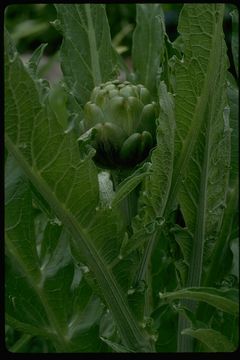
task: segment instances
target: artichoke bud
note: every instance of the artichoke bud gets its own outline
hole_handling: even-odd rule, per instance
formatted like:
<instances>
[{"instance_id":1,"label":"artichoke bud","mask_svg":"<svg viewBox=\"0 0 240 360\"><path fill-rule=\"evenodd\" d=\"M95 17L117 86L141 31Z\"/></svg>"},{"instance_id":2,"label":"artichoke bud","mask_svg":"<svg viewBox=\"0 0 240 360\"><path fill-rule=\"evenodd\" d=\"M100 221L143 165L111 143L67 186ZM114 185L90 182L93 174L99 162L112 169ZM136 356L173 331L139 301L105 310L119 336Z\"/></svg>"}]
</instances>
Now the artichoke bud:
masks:
<instances>
[{"instance_id":1,"label":"artichoke bud","mask_svg":"<svg viewBox=\"0 0 240 360\"><path fill-rule=\"evenodd\" d=\"M145 105L150 103L151 101L151 96L149 92L144 86L140 85L138 85L139 99L140 97L141 102Z\"/></svg>"},{"instance_id":2,"label":"artichoke bud","mask_svg":"<svg viewBox=\"0 0 240 360\"><path fill-rule=\"evenodd\" d=\"M114 152L118 152L120 148L126 137L126 135L121 128L114 124L109 122L104 122L106 123L98 124L94 127L97 131L97 133L95 139L102 149L107 152L109 151Z\"/></svg>"},{"instance_id":3,"label":"artichoke bud","mask_svg":"<svg viewBox=\"0 0 240 360\"><path fill-rule=\"evenodd\" d=\"M119 93L119 91L115 89L114 89L110 91L109 94L109 99L114 97L118 95Z\"/></svg>"},{"instance_id":4,"label":"artichoke bud","mask_svg":"<svg viewBox=\"0 0 240 360\"><path fill-rule=\"evenodd\" d=\"M101 89L100 90L100 86L96 86L93 90L91 94L90 100L93 102L97 101L96 100L96 97Z\"/></svg>"},{"instance_id":5,"label":"artichoke bud","mask_svg":"<svg viewBox=\"0 0 240 360\"><path fill-rule=\"evenodd\" d=\"M92 144L96 151L95 159L99 164L107 167L122 166L130 166L135 165L146 157L155 140L155 132L156 128L155 121L157 116L155 103L151 101L151 97L149 92L142 84L134 85L127 81L121 82L118 80L113 80L100 85L94 88L90 98L90 102L86 103L84 110L84 117L83 121L85 130L93 128L96 130Z\"/></svg>"},{"instance_id":6,"label":"artichoke bud","mask_svg":"<svg viewBox=\"0 0 240 360\"><path fill-rule=\"evenodd\" d=\"M133 162L134 159L137 160L138 154L138 149L141 136L140 133L134 133L126 139L121 148L119 156L121 163L125 164L129 164Z\"/></svg>"},{"instance_id":7,"label":"artichoke bud","mask_svg":"<svg viewBox=\"0 0 240 360\"><path fill-rule=\"evenodd\" d=\"M106 122L104 123L100 123L95 126L96 132L94 139L93 144L92 144L96 150L95 160L101 164L107 166L112 166L117 164L118 158L118 154L120 150L122 144L126 138L126 134L116 125L112 123Z\"/></svg>"},{"instance_id":8,"label":"artichoke bud","mask_svg":"<svg viewBox=\"0 0 240 360\"><path fill-rule=\"evenodd\" d=\"M99 123L100 123L104 122L104 118L103 113L99 106L91 102L87 102L84 108L84 122L86 129L87 130L93 127Z\"/></svg>"},{"instance_id":9,"label":"artichoke bud","mask_svg":"<svg viewBox=\"0 0 240 360\"><path fill-rule=\"evenodd\" d=\"M148 154L153 145L153 140L151 134L147 131L143 131L141 135L140 143L139 148L139 154L141 158L142 161Z\"/></svg>"},{"instance_id":10,"label":"artichoke bud","mask_svg":"<svg viewBox=\"0 0 240 360\"><path fill-rule=\"evenodd\" d=\"M119 92L120 95L125 97L127 98L131 96L133 97L137 97L138 96L137 87L133 85L127 85L123 87L122 87Z\"/></svg>"},{"instance_id":11,"label":"artichoke bud","mask_svg":"<svg viewBox=\"0 0 240 360\"><path fill-rule=\"evenodd\" d=\"M118 151L126 137L126 135L121 128L114 124L109 122L104 122L106 123L100 123L95 126L96 131L97 129L97 134L95 139L103 144L104 148L107 143L106 147L111 146L116 151Z\"/></svg>"},{"instance_id":12,"label":"artichoke bud","mask_svg":"<svg viewBox=\"0 0 240 360\"><path fill-rule=\"evenodd\" d=\"M122 128L123 128L123 119L126 118L127 114L126 108L125 108L124 104L125 100L124 98L119 96L116 96L112 98L111 99L106 105L104 109L104 112L106 120L116 124Z\"/></svg>"},{"instance_id":13,"label":"artichoke bud","mask_svg":"<svg viewBox=\"0 0 240 360\"><path fill-rule=\"evenodd\" d=\"M130 96L126 99L124 104L126 109L127 117L123 119L123 126L128 135L131 135L137 128L141 114L142 109L142 105L139 100L135 97Z\"/></svg>"},{"instance_id":14,"label":"artichoke bud","mask_svg":"<svg viewBox=\"0 0 240 360\"><path fill-rule=\"evenodd\" d=\"M145 158L152 146L152 137L150 133L146 131L145 130L142 134L138 133L135 133L128 137L124 142L121 148L119 156L120 158L121 163L125 165L132 165L137 163L141 161Z\"/></svg>"},{"instance_id":15,"label":"artichoke bud","mask_svg":"<svg viewBox=\"0 0 240 360\"><path fill-rule=\"evenodd\" d=\"M105 90L110 93L112 90L116 90L114 89L116 88L114 84L110 83L104 87Z\"/></svg>"},{"instance_id":16,"label":"artichoke bud","mask_svg":"<svg viewBox=\"0 0 240 360\"><path fill-rule=\"evenodd\" d=\"M157 112L157 108L155 103L153 101L152 103L145 105L142 111L140 119L140 124L138 130L141 131L146 130L150 132L152 134L153 138L155 138L156 124Z\"/></svg>"}]
</instances>

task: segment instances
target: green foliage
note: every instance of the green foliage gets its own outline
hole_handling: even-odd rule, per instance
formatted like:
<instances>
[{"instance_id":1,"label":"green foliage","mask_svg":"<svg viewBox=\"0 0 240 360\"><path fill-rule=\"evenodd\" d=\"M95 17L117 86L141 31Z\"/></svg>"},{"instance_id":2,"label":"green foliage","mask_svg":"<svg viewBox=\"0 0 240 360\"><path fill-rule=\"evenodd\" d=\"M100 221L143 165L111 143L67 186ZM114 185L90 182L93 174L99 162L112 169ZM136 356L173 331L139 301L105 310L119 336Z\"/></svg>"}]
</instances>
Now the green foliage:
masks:
<instances>
[{"instance_id":1,"label":"green foliage","mask_svg":"<svg viewBox=\"0 0 240 360\"><path fill-rule=\"evenodd\" d=\"M235 79L228 72L228 60L223 31L224 4L188 4L182 6L178 26L179 37L173 44L166 35L163 7L159 4L137 4L126 8L125 17L134 22L136 9L136 26L132 40L133 73L129 73L111 41L118 31L106 14L111 12L109 7L102 4L57 4L54 25L63 38L60 54L63 79L53 86L41 78L40 63L47 44L39 44L27 64L23 65L12 38L6 29L4 35L5 101L5 295L6 347L12 352L77 352L232 352L238 347L238 216L238 89ZM102 92L101 84L109 88L108 95L127 102L129 109L112 107L111 101ZM237 49L236 14L233 10L232 55L237 65ZM151 117L147 110L153 98L159 109L157 119ZM128 164L126 169L113 154L115 148ZM153 147L148 155L144 150L150 135ZM100 166L95 157L100 148L103 161ZM146 155L136 160L137 149ZM128 79L120 89L121 78ZM109 168L109 152L113 166ZM7 17L6 26L11 27Z\"/></svg>"},{"instance_id":2,"label":"green foliage","mask_svg":"<svg viewBox=\"0 0 240 360\"><path fill-rule=\"evenodd\" d=\"M58 16L58 20L55 21L55 27L65 35L61 49L61 60L62 68L66 83L69 89L75 97L82 107L89 99L93 87L116 77L116 63L117 55L112 47L110 40L109 26L108 24L104 5L87 4L83 6L75 4L73 5L56 5Z\"/></svg>"},{"instance_id":3,"label":"green foliage","mask_svg":"<svg viewBox=\"0 0 240 360\"><path fill-rule=\"evenodd\" d=\"M197 288L192 287L190 288L185 288L185 289L170 293L160 294L160 298L165 299L179 299L184 298L202 301L206 302L215 307L221 310L229 313L233 315L237 316L239 312L238 301L238 293L237 289L225 289L205 288L201 287Z\"/></svg>"},{"instance_id":4,"label":"green foliage","mask_svg":"<svg viewBox=\"0 0 240 360\"><path fill-rule=\"evenodd\" d=\"M138 4L137 9L136 20L137 24L133 36L133 42L132 53L133 67L136 74L137 81L143 84L150 90L151 94L155 95L157 91L156 76L159 70L159 65L162 61L164 49L164 17L161 6L160 4Z\"/></svg>"},{"instance_id":5,"label":"green foliage","mask_svg":"<svg viewBox=\"0 0 240 360\"><path fill-rule=\"evenodd\" d=\"M183 330L182 334L184 335L188 335L201 341L206 347L205 351L208 352L232 352L236 350L236 349L233 345L228 339L228 338L224 336L219 332L212 329L208 329L204 328L202 329L200 328L196 330L194 329L187 329Z\"/></svg>"}]
</instances>

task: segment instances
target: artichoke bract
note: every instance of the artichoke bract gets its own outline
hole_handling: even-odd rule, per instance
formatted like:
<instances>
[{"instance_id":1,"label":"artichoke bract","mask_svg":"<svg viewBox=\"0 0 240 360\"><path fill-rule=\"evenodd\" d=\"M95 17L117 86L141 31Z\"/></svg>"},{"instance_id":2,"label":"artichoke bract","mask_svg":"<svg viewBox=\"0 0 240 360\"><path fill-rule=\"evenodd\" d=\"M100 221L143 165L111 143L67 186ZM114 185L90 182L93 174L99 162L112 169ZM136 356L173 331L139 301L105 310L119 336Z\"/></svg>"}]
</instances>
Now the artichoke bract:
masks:
<instances>
[{"instance_id":1,"label":"artichoke bract","mask_svg":"<svg viewBox=\"0 0 240 360\"><path fill-rule=\"evenodd\" d=\"M85 104L83 126L84 124L84 131L95 129L92 145L96 150L95 161L100 165L111 168L118 166L123 167L131 167L144 160L156 141L155 137L156 127L157 107L155 102L151 101L151 97L149 92L142 84L134 85L127 81L121 82L118 80L113 80L100 85L94 88L91 94L90 101Z\"/></svg>"}]
</instances>

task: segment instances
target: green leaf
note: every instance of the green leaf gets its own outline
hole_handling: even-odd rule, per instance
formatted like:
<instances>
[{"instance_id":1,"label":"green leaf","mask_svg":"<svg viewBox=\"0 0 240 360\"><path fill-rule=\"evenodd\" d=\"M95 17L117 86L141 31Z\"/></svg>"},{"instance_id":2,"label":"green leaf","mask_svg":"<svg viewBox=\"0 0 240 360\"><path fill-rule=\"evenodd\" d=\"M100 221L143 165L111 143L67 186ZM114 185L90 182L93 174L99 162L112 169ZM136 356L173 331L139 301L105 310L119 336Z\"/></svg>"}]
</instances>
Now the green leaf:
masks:
<instances>
[{"instance_id":1,"label":"green leaf","mask_svg":"<svg viewBox=\"0 0 240 360\"><path fill-rule=\"evenodd\" d=\"M215 110L220 103L221 106L218 113L218 117L222 118L223 109L226 105L225 100L220 98L222 91L224 96L226 61L226 55L222 28L223 6L214 4L193 6L187 3L182 9L179 21L179 31L181 35L183 45L184 57L181 61L175 58L176 88L176 104L175 108L176 116L175 164L170 196L168 200L167 208L167 212L171 210L180 186L185 176L186 168L191 169L189 162L196 144L201 133L204 122L210 122L213 116L211 112L211 105ZM214 84L219 82L223 85L218 87L218 92L215 97L215 89ZM208 99L213 99L210 103Z\"/></svg>"},{"instance_id":2,"label":"green leaf","mask_svg":"<svg viewBox=\"0 0 240 360\"><path fill-rule=\"evenodd\" d=\"M81 351L98 351L102 345L98 337L97 324L101 315L102 305L98 299L92 297L92 291L83 280L81 272L76 274L69 249L69 234L63 231L61 225L56 222L49 221L45 228L42 241L37 242L34 236L34 220L30 187L26 178L13 157L9 154L6 166L5 213L5 247L7 255L5 269L6 288L5 297L6 321L18 330L33 335L39 335L52 340L58 350ZM94 346L92 343L93 337L95 337Z\"/></svg>"},{"instance_id":3,"label":"green leaf","mask_svg":"<svg viewBox=\"0 0 240 360\"><path fill-rule=\"evenodd\" d=\"M57 10L58 18L58 27L60 27L64 39L61 49L61 64L66 83L70 91L74 95L81 106L82 106L89 100L91 91L95 86L112 79L116 77L116 68L117 56L112 47L109 27L105 11L105 4L55 4Z\"/></svg>"},{"instance_id":4,"label":"green leaf","mask_svg":"<svg viewBox=\"0 0 240 360\"><path fill-rule=\"evenodd\" d=\"M231 264L227 260L226 255L229 250L230 243L234 238L238 237L238 204L239 192L238 177L239 169L238 171L239 154L238 149L239 145L238 132L238 91L235 80L230 76L227 89L228 101L230 108L231 145L231 161L230 178L229 183L230 187L226 199L226 205L224 211L221 228L212 252L211 263L204 280L204 285L210 286L219 279L220 279L225 275L227 270L231 268Z\"/></svg>"},{"instance_id":5,"label":"green leaf","mask_svg":"<svg viewBox=\"0 0 240 360\"><path fill-rule=\"evenodd\" d=\"M120 202L128 196L143 180L149 173L150 165L150 163L145 163L143 166L136 170L133 174L129 176L119 184L116 190L115 196L113 198L112 203L112 207L118 206Z\"/></svg>"},{"instance_id":6,"label":"green leaf","mask_svg":"<svg viewBox=\"0 0 240 360\"><path fill-rule=\"evenodd\" d=\"M98 299L92 296L92 292L86 284L81 274L73 277L73 265L70 260L69 254L66 250L66 237L62 237L52 253L48 252L41 265L42 278L41 282L35 283L33 279L24 271L16 256L12 256L12 262L11 267L7 266L7 272L6 305L7 316L6 321L18 330L35 335L40 335L53 341L58 351L80 352L83 351L99 351L101 343L98 337L98 323L102 310L102 305Z\"/></svg>"},{"instance_id":7,"label":"green leaf","mask_svg":"<svg viewBox=\"0 0 240 360\"><path fill-rule=\"evenodd\" d=\"M49 82L45 79L41 79L39 75L39 65L41 58L42 60L43 53L48 44L41 44L33 53L30 58L26 65L28 70L30 73L32 77L36 82L37 88L40 96L41 102L44 102L44 99L48 93L50 89Z\"/></svg>"},{"instance_id":8,"label":"green leaf","mask_svg":"<svg viewBox=\"0 0 240 360\"><path fill-rule=\"evenodd\" d=\"M164 17L161 6L160 4L137 4L137 14L136 19L137 25L134 31L133 36L132 56L133 60L133 66L137 76L137 82L141 83L147 87L151 94L157 95L156 79L163 56L164 50Z\"/></svg>"},{"instance_id":9,"label":"green leaf","mask_svg":"<svg viewBox=\"0 0 240 360\"><path fill-rule=\"evenodd\" d=\"M34 237L34 219L32 209L32 198L30 189L22 170L19 167L15 159L9 154L5 168L5 224L6 242L9 252L15 256L22 265L29 276L35 281L39 281L41 276L39 269L39 261L36 249ZM22 241L18 240L22 237Z\"/></svg>"},{"instance_id":10,"label":"green leaf","mask_svg":"<svg viewBox=\"0 0 240 360\"><path fill-rule=\"evenodd\" d=\"M35 50L31 56L31 57L28 62L28 67L30 71L32 76L36 78L38 77L38 69L39 63L42 58L44 51L48 44L47 43L43 43L45 44L42 44Z\"/></svg>"},{"instance_id":11,"label":"green leaf","mask_svg":"<svg viewBox=\"0 0 240 360\"><path fill-rule=\"evenodd\" d=\"M224 5L208 4L194 6L188 4L183 7L179 21L179 31L184 42L184 58L176 63L176 124L175 157L171 198L178 187L178 198L185 222L193 237L193 244L187 286L199 286L201 282L204 262L204 252L208 239L215 238L216 234L220 227L226 199L230 160L230 142L229 111L226 95L226 79L227 65L226 48L222 26Z\"/></svg>"},{"instance_id":12,"label":"green leaf","mask_svg":"<svg viewBox=\"0 0 240 360\"><path fill-rule=\"evenodd\" d=\"M6 32L5 37L5 86L6 100L5 141L8 149L14 156L26 175L55 212L57 221L63 223L71 234L71 246L78 261L82 262L83 256L90 269L94 274L116 322L125 345L131 348L146 351L151 347L147 335L136 322L126 302L124 295L115 278L107 265L119 251L123 232L118 213L110 209L99 210L99 191L97 169L91 159L92 153L87 153L84 159L80 158L77 141L73 133L65 133L61 125L49 109L47 98L44 106L40 106L37 89L34 82L24 68Z\"/></svg>"},{"instance_id":13,"label":"green leaf","mask_svg":"<svg viewBox=\"0 0 240 360\"><path fill-rule=\"evenodd\" d=\"M159 335L156 344L157 351L166 353L172 352L176 353L176 346L177 324L177 315L175 311L168 305L164 305L159 308L155 310L152 316L154 319L154 323L157 329Z\"/></svg>"},{"instance_id":14,"label":"green leaf","mask_svg":"<svg viewBox=\"0 0 240 360\"><path fill-rule=\"evenodd\" d=\"M202 287L197 288L191 287L193 288L187 288L177 291L169 293L163 293L159 294L162 299L167 299L171 300L178 299L189 299L199 301L203 301L223 311L233 315L237 316L239 311L238 296L238 289L221 289Z\"/></svg>"},{"instance_id":15,"label":"green leaf","mask_svg":"<svg viewBox=\"0 0 240 360\"><path fill-rule=\"evenodd\" d=\"M235 80L230 76L227 88L228 101L230 108L230 119L231 135L231 148L230 171L229 188L226 199L226 203L222 220L221 228L219 232L215 243L211 253L209 254L211 261L205 277L203 280L203 286L211 286L224 277L227 271L231 269L231 264L228 260L227 254L230 253L229 247L232 240L237 237L238 239L238 213L239 191L238 179L239 175L239 170L238 166L239 162L239 150L238 127L238 123L239 119L238 114L238 89L235 82Z\"/></svg>"},{"instance_id":16,"label":"green leaf","mask_svg":"<svg viewBox=\"0 0 240 360\"><path fill-rule=\"evenodd\" d=\"M145 181L145 187L140 196L139 202L141 206L138 217L135 220L134 228L135 230L126 249L129 253L131 249L135 249L137 245L141 246L143 242L147 242L139 267L136 277L136 281L140 281L144 279L146 270L150 261L152 250L165 221L164 213L171 185L173 169L174 151L174 142L175 122L173 98L171 94L167 92L166 85L162 81L159 86L159 97L160 113L157 122L157 146L153 151L151 156L152 164L149 175Z\"/></svg>"},{"instance_id":17,"label":"green leaf","mask_svg":"<svg viewBox=\"0 0 240 360\"><path fill-rule=\"evenodd\" d=\"M232 252L233 258L231 270L231 274L233 274L238 280L239 282L239 238L236 238L232 240L230 244L230 248Z\"/></svg>"},{"instance_id":18,"label":"green leaf","mask_svg":"<svg viewBox=\"0 0 240 360\"><path fill-rule=\"evenodd\" d=\"M223 335L219 332L215 330L203 328L204 329L195 329L187 328L182 331L182 335L188 335L194 338L195 338L205 344L208 348L210 352L232 352L236 350L236 349L232 342L229 341L227 337Z\"/></svg>"},{"instance_id":19,"label":"green leaf","mask_svg":"<svg viewBox=\"0 0 240 360\"><path fill-rule=\"evenodd\" d=\"M210 264L207 270L207 272L203 280L203 286L211 286L223 278L226 274L226 270L231 268L231 262L230 265L227 256L230 246L230 242L236 237L238 237L238 202L239 196L238 191L238 178L237 178L233 188L228 191L226 202L226 207L225 207L222 221L221 228L219 232L213 248L210 254Z\"/></svg>"},{"instance_id":20,"label":"green leaf","mask_svg":"<svg viewBox=\"0 0 240 360\"><path fill-rule=\"evenodd\" d=\"M234 78L229 74L229 78L227 90L228 102L230 109L230 117L231 139L231 162L230 183L230 187L235 182L239 175L239 119L239 90Z\"/></svg>"},{"instance_id":21,"label":"green leaf","mask_svg":"<svg viewBox=\"0 0 240 360\"><path fill-rule=\"evenodd\" d=\"M59 84L54 84L49 91L48 97L49 101L49 105L50 109L51 109L63 128L66 129L68 124L68 113L66 105L67 100L67 96L64 87Z\"/></svg>"},{"instance_id":22,"label":"green leaf","mask_svg":"<svg viewBox=\"0 0 240 360\"><path fill-rule=\"evenodd\" d=\"M151 173L146 186L147 195L149 196L151 204L157 216L164 216L164 212L169 194L172 178L173 170L174 148L175 122L174 107L173 96L168 92L165 84L161 81L159 88L159 97L160 113L157 122L157 146L154 150L151 157L152 162Z\"/></svg>"},{"instance_id":23,"label":"green leaf","mask_svg":"<svg viewBox=\"0 0 240 360\"><path fill-rule=\"evenodd\" d=\"M239 59L238 61L239 53L239 14L238 9L234 9L230 14L232 18L232 42L231 40L232 51L234 63L237 75L238 77L239 71L238 67Z\"/></svg>"},{"instance_id":24,"label":"green leaf","mask_svg":"<svg viewBox=\"0 0 240 360\"><path fill-rule=\"evenodd\" d=\"M192 241L192 237L188 230L186 228L182 228L176 224L172 229L171 227L171 231L174 235L175 239L179 246L181 250L183 256L184 262L188 265L189 265L191 257Z\"/></svg>"}]
</instances>

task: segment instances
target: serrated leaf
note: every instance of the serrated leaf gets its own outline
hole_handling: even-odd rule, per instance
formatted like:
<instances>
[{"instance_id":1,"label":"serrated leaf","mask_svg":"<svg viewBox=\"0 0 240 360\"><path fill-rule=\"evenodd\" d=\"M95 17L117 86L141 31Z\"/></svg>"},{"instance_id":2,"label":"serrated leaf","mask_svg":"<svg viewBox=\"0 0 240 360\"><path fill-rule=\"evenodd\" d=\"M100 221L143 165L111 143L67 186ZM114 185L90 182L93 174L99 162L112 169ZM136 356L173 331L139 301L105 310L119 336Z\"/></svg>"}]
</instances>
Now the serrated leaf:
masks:
<instances>
[{"instance_id":1,"label":"serrated leaf","mask_svg":"<svg viewBox=\"0 0 240 360\"><path fill-rule=\"evenodd\" d=\"M139 201L140 207L140 214L136 217L134 227L134 232L126 249L128 253L139 244L139 248L145 241L147 244L142 257L136 277L136 281L142 281L149 263L154 245L165 222L164 216L172 180L174 153L174 144L175 122L173 96L168 92L165 84L162 81L159 86L159 97L160 113L157 122L157 147L153 150L151 158L152 164L149 175L145 182L145 188L140 195Z\"/></svg>"},{"instance_id":2,"label":"serrated leaf","mask_svg":"<svg viewBox=\"0 0 240 360\"><path fill-rule=\"evenodd\" d=\"M205 239L215 237L221 225L221 220L225 204L227 185L229 173L230 151L229 109L227 105L226 92L226 77L227 65L226 48L222 28L222 20L225 6L212 4L208 5L204 4L195 6L189 5L184 6L180 16L178 28L183 40L184 58L180 61L176 61L176 128L175 151L175 162L171 192L167 207L170 207L178 188L178 198L186 225L193 236L193 245L187 286L199 286L201 281L204 258Z\"/></svg>"},{"instance_id":3,"label":"serrated leaf","mask_svg":"<svg viewBox=\"0 0 240 360\"><path fill-rule=\"evenodd\" d=\"M38 68L40 61L42 58L44 51L48 44L46 43L40 45L39 46L33 53L28 61L28 65L29 71L30 71L32 76L36 78L38 77Z\"/></svg>"},{"instance_id":4,"label":"serrated leaf","mask_svg":"<svg viewBox=\"0 0 240 360\"><path fill-rule=\"evenodd\" d=\"M214 84L220 80L218 77L223 76L223 82L226 75L226 56L222 30L221 31L223 6L221 5L204 5L195 6L189 5L185 5L182 10L179 21L179 31L181 35L183 43L184 58L181 61L175 58L176 86L176 111L177 123L175 147L175 163L173 181L171 195L168 201L168 212L171 208L179 186L185 175L185 172L201 130L203 119L209 120L205 113L211 111L208 102L210 97L209 93L215 91ZM218 116L222 117L223 109L226 105L218 99L212 96L213 102L220 102L221 106ZM222 87L219 87L218 98L221 95ZM223 69L216 67L216 58L219 65ZM207 16L208 20L206 23L205 16Z\"/></svg>"},{"instance_id":5,"label":"serrated leaf","mask_svg":"<svg viewBox=\"0 0 240 360\"><path fill-rule=\"evenodd\" d=\"M182 335L188 335L200 341L205 344L208 348L210 352L232 352L236 350L236 349L232 342L225 336L219 332L213 329L205 329L207 328L199 329L194 330L196 329L187 328L182 331Z\"/></svg>"},{"instance_id":6,"label":"serrated leaf","mask_svg":"<svg viewBox=\"0 0 240 360\"><path fill-rule=\"evenodd\" d=\"M136 230L133 235L134 238L142 244L142 235L145 236L145 240L148 240L150 234L155 234L157 229L164 224L165 220L163 216L170 189L173 169L174 145L174 134L175 124L173 100L171 94L167 92L166 85L161 81L159 88L159 97L160 113L157 122L157 147L153 150L151 158L152 163L149 175L145 181L145 187L140 196L139 202L141 206L139 210L144 212L143 219L140 214L139 219L136 219Z\"/></svg>"},{"instance_id":7,"label":"serrated leaf","mask_svg":"<svg viewBox=\"0 0 240 360\"><path fill-rule=\"evenodd\" d=\"M238 177L234 185L233 183L233 188L228 191L226 202L226 208L225 206L221 227L218 236L210 253L211 257L210 263L208 267L206 275L203 280L203 286L210 286L223 278L226 274L226 269L230 270L231 264L228 259L227 255L230 247L230 243L232 239L238 235L238 201L239 197L238 190Z\"/></svg>"},{"instance_id":8,"label":"serrated leaf","mask_svg":"<svg viewBox=\"0 0 240 360\"><path fill-rule=\"evenodd\" d=\"M193 288L187 288L177 291L169 293L161 293L160 296L163 299L167 299L171 300L178 299L189 299L199 301L203 301L223 311L233 315L237 316L239 311L238 296L238 289L221 289L202 287L197 288L191 287Z\"/></svg>"},{"instance_id":9,"label":"serrated leaf","mask_svg":"<svg viewBox=\"0 0 240 360\"><path fill-rule=\"evenodd\" d=\"M34 82L24 68L11 42L7 33L5 33L5 82L6 102L5 139L8 149L14 156L26 175L52 208L58 218L72 234L71 243L76 258L81 262L83 257L96 278L116 322L125 345L145 351L151 347L146 335L136 322L124 298L122 291L107 264L119 251L122 234L122 229L116 211L96 209L99 203L99 190L97 174L97 169L91 159L93 153L87 153L81 160L75 135L71 132L66 134L58 120L49 109L47 98L43 107L40 103L37 90Z\"/></svg>"},{"instance_id":10,"label":"serrated leaf","mask_svg":"<svg viewBox=\"0 0 240 360\"><path fill-rule=\"evenodd\" d=\"M16 329L34 335L39 335L52 341L58 351L80 352L83 351L99 351L101 344L98 338L98 322L101 315L102 306L99 300L93 297L91 291L82 278L80 278L76 287L71 288L73 273L73 266L65 261L66 246L60 254L59 250L53 252L49 262L50 253L48 253L48 263L43 263L42 282L34 284L34 280L22 269L21 264L16 263L18 259L12 256L12 264L7 266L6 297L6 312L7 316L6 321ZM62 263L58 262L63 259ZM94 345L92 343L94 337Z\"/></svg>"},{"instance_id":11,"label":"serrated leaf","mask_svg":"<svg viewBox=\"0 0 240 360\"><path fill-rule=\"evenodd\" d=\"M165 84L161 81L159 88L159 97L160 113L157 122L157 148L153 151L151 159L152 161L151 174L147 186L147 193L150 198L151 204L158 216L164 216L164 213L171 184L173 169L174 147L175 122L174 107L174 103L172 95L168 92Z\"/></svg>"},{"instance_id":12,"label":"serrated leaf","mask_svg":"<svg viewBox=\"0 0 240 360\"><path fill-rule=\"evenodd\" d=\"M234 78L228 74L227 93L228 99L228 103L230 107L230 115L231 139L231 149L230 170L229 187L226 199L226 203L224 210L221 227L213 248L209 253L210 258L211 260L205 277L203 280L203 286L210 286L223 278L228 270L231 268L231 264L227 256L228 252L231 253L229 249L231 240L238 237L238 215L239 183L238 185L239 170L238 166L239 160L239 149L238 126L238 90Z\"/></svg>"},{"instance_id":13,"label":"serrated leaf","mask_svg":"<svg viewBox=\"0 0 240 360\"><path fill-rule=\"evenodd\" d=\"M66 129L68 124L68 113L66 105L67 100L67 96L64 87L59 84L54 84L49 91L48 97L49 101L49 106L53 112L63 128Z\"/></svg>"},{"instance_id":14,"label":"serrated leaf","mask_svg":"<svg viewBox=\"0 0 240 360\"><path fill-rule=\"evenodd\" d=\"M60 53L62 70L68 87L79 103L82 107L90 98L90 94L93 88L101 83L108 81L116 77L116 72L117 56L112 47L109 27L105 11L105 4L56 4L59 23L64 38Z\"/></svg>"},{"instance_id":15,"label":"serrated leaf","mask_svg":"<svg viewBox=\"0 0 240 360\"><path fill-rule=\"evenodd\" d=\"M132 50L133 66L136 73L138 83L141 83L147 87L151 94L157 96L157 88L156 79L163 56L164 52L164 17L161 6L160 4L137 4L137 14L136 19L137 25L133 34L133 45Z\"/></svg>"},{"instance_id":16,"label":"serrated leaf","mask_svg":"<svg viewBox=\"0 0 240 360\"><path fill-rule=\"evenodd\" d=\"M97 325L102 309L99 299L93 299L91 290L84 282L82 276L78 278L77 284L73 277L74 268L69 248L69 235L62 231L62 227L58 223L49 221L44 231L43 238L39 245L34 236L34 221L31 192L28 182L15 160L10 154L6 165L5 190L6 213L5 222L5 249L7 254L5 266L5 299L6 321L16 329L25 333L50 339L55 345L57 350L82 351L98 351L102 345L98 338ZM94 347L91 341L95 335Z\"/></svg>"},{"instance_id":17,"label":"serrated leaf","mask_svg":"<svg viewBox=\"0 0 240 360\"><path fill-rule=\"evenodd\" d=\"M37 254L34 237L34 219L32 209L32 198L30 189L27 183L23 172L19 167L15 159L10 154L8 157L5 168L5 225L6 243L8 247L8 251L15 257L15 255L25 269L25 270L34 281L39 281L41 276L39 269L39 260ZM18 238L21 237L22 241Z\"/></svg>"},{"instance_id":18,"label":"serrated leaf","mask_svg":"<svg viewBox=\"0 0 240 360\"><path fill-rule=\"evenodd\" d=\"M209 255L211 259L206 275L203 281L203 286L211 286L226 275L226 270L231 268L231 265L228 260L227 253L230 252L229 247L230 241L236 237L238 237L238 200L239 196L238 187L239 189L238 181L239 167L238 169L239 153L238 149L239 145L238 132L238 89L235 81L232 76L228 73L227 93L230 110L231 143L230 175L229 184L229 188L226 199L226 203L222 220L221 228L213 248Z\"/></svg>"}]
</instances>

